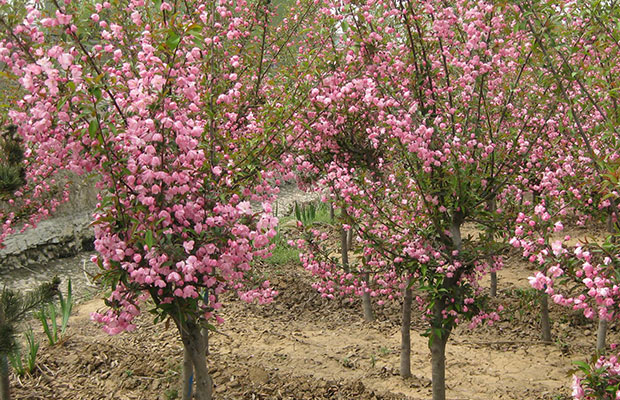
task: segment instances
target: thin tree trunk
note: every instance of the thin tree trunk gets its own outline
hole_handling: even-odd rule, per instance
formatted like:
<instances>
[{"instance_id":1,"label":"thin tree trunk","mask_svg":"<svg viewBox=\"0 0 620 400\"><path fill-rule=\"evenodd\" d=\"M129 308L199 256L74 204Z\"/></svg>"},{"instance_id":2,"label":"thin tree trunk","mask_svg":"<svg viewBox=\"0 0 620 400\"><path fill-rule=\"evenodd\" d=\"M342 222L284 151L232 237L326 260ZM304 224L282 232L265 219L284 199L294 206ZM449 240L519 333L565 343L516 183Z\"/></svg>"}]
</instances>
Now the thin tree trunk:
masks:
<instances>
[{"instance_id":1,"label":"thin tree trunk","mask_svg":"<svg viewBox=\"0 0 620 400\"><path fill-rule=\"evenodd\" d=\"M495 270L490 273L490 297L497 297L497 274ZM496 213L496 202L494 197L487 201L487 207L490 213ZM491 268L493 268L494 263L493 261L493 257L489 257L488 261ZM493 236L491 234L490 241L495 241Z\"/></svg>"},{"instance_id":2,"label":"thin tree trunk","mask_svg":"<svg viewBox=\"0 0 620 400\"><path fill-rule=\"evenodd\" d=\"M353 248L353 241L354 233L352 228L348 231L347 242L347 249L350 250Z\"/></svg>"},{"instance_id":3,"label":"thin tree trunk","mask_svg":"<svg viewBox=\"0 0 620 400\"><path fill-rule=\"evenodd\" d=\"M329 209L330 221L332 221L333 222L335 218L335 213L334 206L332 201L330 201L329 204Z\"/></svg>"},{"instance_id":4,"label":"thin tree trunk","mask_svg":"<svg viewBox=\"0 0 620 400\"><path fill-rule=\"evenodd\" d=\"M212 400L213 394L213 381L207 369L205 351L206 347L200 326L192 321L182 324L178 324L184 348L187 352L193 366L195 390L194 395L194 400Z\"/></svg>"},{"instance_id":5,"label":"thin tree trunk","mask_svg":"<svg viewBox=\"0 0 620 400\"><path fill-rule=\"evenodd\" d=\"M342 226L341 229L341 256L342 260L343 270L347 272L349 271L348 247L347 232Z\"/></svg>"},{"instance_id":6,"label":"thin tree trunk","mask_svg":"<svg viewBox=\"0 0 620 400\"><path fill-rule=\"evenodd\" d=\"M372 322L376 319L373 312L371 298L369 289L370 289L370 282L369 272L363 273L362 278L365 283L366 289L363 293L362 298L362 303L364 318L365 322ZM369 257L367 255L364 259L364 268L367 268L368 266Z\"/></svg>"},{"instance_id":7,"label":"thin tree trunk","mask_svg":"<svg viewBox=\"0 0 620 400\"><path fill-rule=\"evenodd\" d=\"M541 305L541 319L542 341L551 343L551 327L549 314L548 301L548 295L545 293L541 293L540 301Z\"/></svg>"},{"instance_id":8,"label":"thin tree trunk","mask_svg":"<svg viewBox=\"0 0 620 400\"><path fill-rule=\"evenodd\" d=\"M497 273L494 271L493 270L490 274L491 281L490 286L490 296L492 297L496 297L497 295Z\"/></svg>"},{"instance_id":9,"label":"thin tree trunk","mask_svg":"<svg viewBox=\"0 0 620 400\"><path fill-rule=\"evenodd\" d=\"M605 353L606 345L606 335L608 327L608 321L599 317L599 320L597 336L597 351L600 355Z\"/></svg>"},{"instance_id":10,"label":"thin tree trunk","mask_svg":"<svg viewBox=\"0 0 620 400\"><path fill-rule=\"evenodd\" d=\"M448 338L446 333L444 337L440 337L432 333L431 353L432 373L432 400L445 400L446 397L445 392L445 364L446 358L445 353L447 340Z\"/></svg>"},{"instance_id":11,"label":"thin tree trunk","mask_svg":"<svg viewBox=\"0 0 620 400\"><path fill-rule=\"evenodd\" d=\"M182 393L182 400L192 400L193 382L193 375L194 373L192 360L190 356L188 348L184 346L183 370Z\"/></svg>"},{"instance_id":12,"label":"thin tree trunk","mask_svg":"<svg viewBox=\"0 0 620 400\"><path fill-rule=\"evenodd\" d=\"M411 280L407 279L403 302L402 311L401 336L400 372L400 376L403 378L408 378L412 376L411 371L411 341L410 337L411 315L411 311L413 295L410 286Z\"/></svg>"}]
</instances>

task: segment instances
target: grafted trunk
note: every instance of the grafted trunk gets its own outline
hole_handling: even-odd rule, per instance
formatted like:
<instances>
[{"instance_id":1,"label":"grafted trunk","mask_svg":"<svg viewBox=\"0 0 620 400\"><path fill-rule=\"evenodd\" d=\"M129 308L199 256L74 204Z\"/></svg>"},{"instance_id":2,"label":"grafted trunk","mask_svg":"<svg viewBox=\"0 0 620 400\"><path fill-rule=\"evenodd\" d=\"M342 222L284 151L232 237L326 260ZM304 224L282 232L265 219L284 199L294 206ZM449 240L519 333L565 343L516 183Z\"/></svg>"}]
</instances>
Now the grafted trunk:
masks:
<instances>
[{"instance_id":1,"label":"grafted trunk","mask_svg":"<svg viewBox=\"0 0 620 400\"><path fill-rule=\"evenodd\" d=\"M212 400L213 396L213 382L206 365L206 358L205 354L206 346L200 326L193 321L177 323L181 336L184 347L184 351L187 355L191 363L194 372L193 378L195 390L194 395L194 400ZM184 370L184 376L186 375Z\"/></svg>"},{"instance_id":2,"label":"grafted trunk","mask_svg":"<svg viewBox=\"0 0 620 400\"><path fill-rule=\"evenodd\" d=\"M605 353L606 345L606 335L608 327L608 321L604 319L600 318L599 317L599 321L597 335L597 351L600 355Z\"/></svg>"},{"instance_id":3,"label":"grafted trunk","mask_svg":"<svg viewBox=\"0 0 620 400\"><path fill-rule=\"evenodd\" d=\"M412 376L411 371L411 341L410 337L411 315L411 311L413 295L410 286L411 282L409 278L407 281L403 299L401 331L401 343L400 366L400 376L403 378L408 378Z\"/></svg>"},{"instance_id":4,"label":"grafted trunk","mask_svg":"<svg viewBox=\"0 0 620 400\"><path fill-rule=\"evenodd\" d=\"M546 293L542 293L540 298L541 308L541 325L542 341L550 343L551 341L551 326L549 314L548 301L548 296Z\"/></svg>"}]
</instances>

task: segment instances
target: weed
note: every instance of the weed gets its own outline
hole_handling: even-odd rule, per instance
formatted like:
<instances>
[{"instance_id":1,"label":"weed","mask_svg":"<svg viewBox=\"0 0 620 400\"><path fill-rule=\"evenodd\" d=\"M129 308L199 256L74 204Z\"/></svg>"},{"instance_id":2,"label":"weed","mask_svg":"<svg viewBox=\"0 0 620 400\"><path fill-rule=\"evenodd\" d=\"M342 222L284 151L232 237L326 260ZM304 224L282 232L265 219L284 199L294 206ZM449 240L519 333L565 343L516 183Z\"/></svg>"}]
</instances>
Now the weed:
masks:
<instances>
[{"instance_id":1,"label":"weed","mask_svg":"<svg viewBox=\"0 0 620 400\"><path fill-rule=\"evenodd\" d=\"M60 291L59 295L61 323L59 331L57 320L57 313L58 311L55 304L51 303L46 306L43 306L35 316L41 321L44 332L48 339L49 345L56 345L59 341L59 337L63 337L65 335L73 305L71 280L68 280L67 289L67 295L66 300Z\"/></svg>"},{"instance_id":2,"label":"weed","mask_svg":"<svg viewBox=\"0 0 620 400\"><path fill-rule=\"evenodd\" d=\"M278 266L280 265L284 265L291 262L295 262L299 260L299 250L289 245L288 244L282 233L278 232L271 242L276 246L271 250L272 255L264 261L270 264Z\"/></svg>"},{"instance_id":3,"label":"weed","mask_svg":"<svg viewBox=\"0 0 620 400\"><path fill-rule=\"evenodd\" d=\"M166 400L174 400L179 398L178 390L176 389L169 389L165 391L164 395Z\"/></svg>"},{"instance_id":4,"label":"weed","mask_svg":"<svg viewBox=\"0 0 620 400\"><path fill-rule=\"evenodd\" d=\"M354 367L354 363L347 357L345 357L341 360L341 364L346 368L352 368Z\"/></svg>"},{"instance_id":5,"label":"weed","mask_svg":"<svg viewBox=\"0 0 620 400\"><path fill-rule=\"evenodd\" d=\"M32 328L30 328L25 334L28 350L25 361L26 365L23 364L21 350L19 347L8 355L10 363L17 375L21 376L32 373L34 371L36 363L36 359L39 347L39 343L35 340Z\"/></svg>"}]
</instances>

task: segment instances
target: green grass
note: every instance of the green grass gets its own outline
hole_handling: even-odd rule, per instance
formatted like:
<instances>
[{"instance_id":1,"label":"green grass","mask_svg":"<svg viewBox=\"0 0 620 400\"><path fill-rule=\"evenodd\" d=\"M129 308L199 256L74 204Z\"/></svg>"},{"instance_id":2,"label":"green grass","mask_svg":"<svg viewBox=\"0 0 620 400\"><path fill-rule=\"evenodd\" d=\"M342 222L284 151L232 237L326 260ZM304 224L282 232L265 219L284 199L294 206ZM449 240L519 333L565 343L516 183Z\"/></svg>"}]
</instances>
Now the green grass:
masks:
<instances>
[{"instance_id":1,"label":"green grass","mask_svg":"<svg viewBox=\"0 0 620 400\"><path fill-rule=\"evenodd\" d=\"M280 232L272 239L272 243L275 243L275 247L272 251L272 256L264 260L266 263L277 266L285 265L285 264L299 261L299 250L287 244L286 240L282 234Z\"/></svg>"},{"instance_id":2,"label":"green grass","mask_svg":"<svg viewBox=\"0 0 620 400\"><path fill-rule=\"evenodd\" d=\"M272 256L264 260L266 263L275 266L281 266L290 263L299 261L299 249L288 245L286 238L282 232L283 226L287 225L291 226L291 221L300 221L306 226L317 224L332 224L329 209L329 205L322 203L298 204L297 202L294 208L293 215L281 217L279 223L278 232L271 242L276 245L272 251Z\"/></svg>"}]
</instances>

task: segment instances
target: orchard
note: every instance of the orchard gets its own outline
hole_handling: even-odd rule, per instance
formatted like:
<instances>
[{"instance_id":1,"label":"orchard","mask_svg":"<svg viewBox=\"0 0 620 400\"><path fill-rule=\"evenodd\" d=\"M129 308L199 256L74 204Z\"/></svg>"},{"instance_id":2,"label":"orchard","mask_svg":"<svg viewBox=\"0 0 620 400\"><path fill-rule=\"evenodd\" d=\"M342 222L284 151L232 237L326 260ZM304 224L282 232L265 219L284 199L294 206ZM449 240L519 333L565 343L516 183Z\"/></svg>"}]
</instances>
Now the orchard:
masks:
<instances>
[{"instance_id":1,"label":"orchard","mask_svg":"<svg viewBox=\"0 0 620 400\"><path fill-rule=\"evenodd\" d=\"M620 267L620 192L619 97L620 4L604 1L525 0L521 1L311 0L86 0L0 0L0 65L2 82L0 185L2 226L0 243L16 231L30 229L70 199L70 180L95 179L99 195L92 219L97 277L104 299L90 314L88 329L100 327L121 348L140 339L165 353L160 341L178 344L180 352L169 355L179 367L162 388L162 368L141 372L151 394L124 394L124 382L90 388L85 398L175 398L205 400L231 398L448 398L620 399L620 363L616 351ZM531 377L510 392L487 390L474 373L467 392L450 373L468 354L449 350L464 343L493 347L508 345L559 355L552 367L573 378L539 394ZM2 400L33 397L43 376L51 389L63 380L61 362L48 363L19 379L2 379ZM302 358L309 390L287 387L284 372L298 352L288 353L282 343L292 336L302 347L312 343L332 354L323 361ZM336 342L317 340L324 331L291 329L299 317L311 325L338 324L343 333L358 325L368 340L350 337L340 360ZM7 301L0 311L0 364L4 378L17 340L18 320L6 322L16 303ZM249 382L234 385L242 367L234 363L236 335L250 341ZM320 197L319 202L296 203L282 212L282 188L292 185ZM352 358L368 357L367 371L328 385L311 386L343 369L362 369ZM376 373L378 358L390 359L392 334L396 331L399 369L387 363ZM124 361L116 360L105 379L126 382L135 372L113 373ZM56 282L38 293L31 308L50 301ZM263 338L247 331L252 326L276 338L263 350ZM67 335L64 347L76 351L78 338ZM501 387L508 380L500 369L491 372ZM95 341L87 346L94 355L105 352ZM578 336L583 339L575 350L569 340ZM66 398L55 392L43 392L49 398ZM63 346L46 349L58 357ZM493 339L479 340L480 330Z\"/></svg>"}]
</instances>

